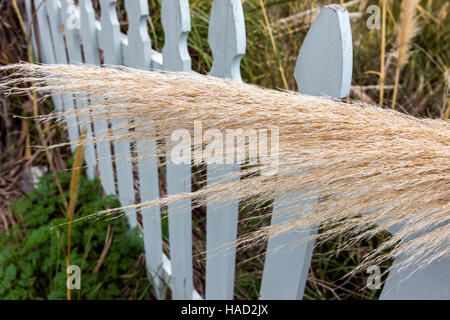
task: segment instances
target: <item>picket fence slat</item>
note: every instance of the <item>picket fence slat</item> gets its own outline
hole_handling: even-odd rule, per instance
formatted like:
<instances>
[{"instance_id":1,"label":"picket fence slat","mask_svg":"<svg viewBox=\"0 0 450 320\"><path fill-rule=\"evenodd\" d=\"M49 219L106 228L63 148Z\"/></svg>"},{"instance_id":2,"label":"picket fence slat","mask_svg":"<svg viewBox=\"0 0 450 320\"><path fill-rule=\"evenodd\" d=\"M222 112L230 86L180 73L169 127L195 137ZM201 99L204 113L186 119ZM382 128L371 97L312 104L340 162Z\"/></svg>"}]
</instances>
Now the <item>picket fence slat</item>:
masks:
<instances>
[{"instance_id":1,"label":"picket fence slat","mask_svg":"<svg viewBox=\"0 0 450 320\"><path fill-rule=\"evenodd\" d=\"M315 230L309 229L300 231L290 232L277 237L272 238L268 241L267 250L260 293L260 299L265 300L282 300L301 299L305 288L309 267L314 245L314 241L309 241L305 242L307 238L315 234ZM291 218L295 218L298 214L295 210L290 210L290 195L275 199L271 221L272 225L284 222ZM304 207L312 206L313 202L304 201ZM294 205L302 205L299 202ZM303 210L300 214L306 213ZM288 209L289 213L285 212Z\"/></svg>"},{"instance_id":2,"label":"picket fence slat","mask_svg":"<svg viewBox=\"0 0 450 320\"><path fill-rule=\"evenodd\" d=\"M110 65L121 65L123 62L122 47L122 36L116 10L116 6L117 0L100 0L101 12L101 20L100 47L103 51L104 63ZM135 204L134 181L131 157L130 141L122 140L113 142L114 150L114 157L116 169L116 174L118 190L118 198L122 206L129 206ZM111 122L111 135L125 135L128 130L123 128L127 125L127 121L115 120ZM134 208L128 208L124 210L131 228L137 227L137 222L136 213Z\"/></svg>"},{"instance_id":3,"label":"picket fence slat","mask_svg":"<svg viewBox=\"0 0 450 320\"><path fill-rule=\"evenodd\" d=\"M162 50L163 60L163 69L171 71L191 71L191 58L190 58L187 46L187 38L191 28L190 21L190 17L189 4L188 0L162 0L161 15L161 21L163 26L165 39L164 45Z\"/></svg>"},{"instance_id":4,"label":"picket fence slat","mask_svg":"<svg viewBox=\"0 0 450 320\"><path fill-rule=\"evenodd\" d=\"M151 40L148 34L146 20L149 14L148 4L146 0L125 0L125 6L129 22L127 35L128 41L128 47L124 50L125 54L124 61L126 65L139 69L149 70L151 66L152 58Z\"/></svg>"},{"instance_id":5,"label":"picket fence slat","mask_svg":"<svg viewBox=\"0 0 450 320\"><path fill-rule=\"evenodd\" d=\"M443 256L429 263L418 271L417 269L424 261L418 261L416 256L407 256L404 254L395 258L391 266L391 269L385 282L380 296L380 300L397 300L401 299L422 300L436 300L447 299L450 295L450 279L447 274L450 269L450 257ZM413 241L418 237L424 236L427 232L431 232L435 229L444 226L442 223L418 232L401 241L406 242ZM401 230L405 225L396 225L387 229L392 234ZM430 256L439 253L435 251L433 252L422 252Z\"/></svg>"},{"instance_id":6,"label":"picket fence slat","mask_svg":"<svg viewBox=\"0 0 450 320\"><path fill-rule=\"evenodd\" d=\"M49 64L55 64L56 62L55 54L53 48L52 37L50 27L48 22L45 4L44 0L35 0L36 14L36 19L40 22L38 27L39 37L39 45L42 62ZM57 112L63 112L63 103L61 95L52 95L52 101ZM27 4L31 17L31 0L27 0ZM33 36L34 41L36 44L38 40L36 38L34 34Z\"/></svg>"},{"instance_id":7,"label":"picket fence slat","mask_svg":"<svg viewBox=\"0 0 450 320\"><path fill-rule=\"evenodd\" d=\"M83 63L82 54L80 44L80 37L78 27L75 23L75 17L71 16L75 14L76 8L74 5L73 0L61 0L60 4L58 0L50 0L54 3L53 5L59 6L61 3L61 7L59 8L61 21L63 25L65 38L67 46L68 59L68 63L73 64L79 64ZM84 155L87 166L87 175L89 179L93 179L96 175L96 160L95 147L93 143L87 143L85 146L85 151ZM86 127L86 138L88 141L92 139L92 128L90 116L80 116L79 119L80 123L79 132L81 133L84 127ZM75 97L74 103L77 109L82 109L87 107L87 96L78 94Z\"/></svg>"},{"instance_id":8,"label":"picket fence slat","mask_svg":"<svg viewBox=\"0 0 450 320\"><path fill-rule=\"evenodd\" d=\"M300 93L311 95L339 98L349 95L352 72L352 44L350 23L347 11L336 5L330 5L323 8L313 23L300 50L295 70L295 77ZM311 260L314 244L314 240L305 241L316 233L316 229L305 229L292 232L270 239L268 243L267 251L260 294L261 299L301 299L303 295ZM289 195L275 199L272 217L272 225L284 222L298 215L305 214L307 209L302 212L293 212L299 204L290 203L289 198L302 199L302 192L290 197ZM307 200L305 208L313 207L314 201Z\"/></svg>"},{"instance_id":9,"label":"picket fence slat","mask_svg":"<svg viewBox=\"0 0 450 320\"><path fill-rule=\"evenodd\" d=\"M83 51L85 63L91 65L100 65L99 49L97 23L91 0L80 0L79 4L80 14L80 36L83 46ZM105 195L115 194L114 179L114 171L112 163L112 159L110 143L105 141L96 142L97 161L102 185ZM99 121L95 121L93 125L93 134L97 139L101 140L103 136L108 134L108 125L106 120Z\"/></svg>"},{"instance_id":10,"label":"picket fence slat","mask_svg":"<svg viewBox=\"0 0 450 320\"><path fill-rule=\"evenodd\" d=\"M128 37L128 45L124 51L125 64L131 67L147 70L151 68L151 41L147 31L147 27L146 20L149 14L148 4L146 0L125 0L125 6L129 20ZM149 208L143 208L142 213L144 236L144 244L148 274L153 280L156 296L161 297L163 289L163 260L161 222L160 213L160 206ZM156 154L156 141L144 140L140 140L136 142L136 152L139 159L137 163L141 202L151 201L159 198L159 181L158 168Z\"/></svg>"},{"instance_id":11,"label":"picket fence slat","mask_svg":"<svg viewBox=\"0 0 450 320\"><path fill-rule=\"evenodd\" d=\"M380 296L380 300L447 300L450 296L450 278L448 275L450 268L450 257L446 257L432 262L427 265L415 273L417 266L413 265L400 270L397 268L408 258L403 256L395 259L393 263L393 269L390 271Z\"/></svg>"},{"instance_id":12,"label":"picket fence slat","mask_svg":"<svg viewBox=\"0 0 450 320\"><path fill-rule=\"evenodd\" d=\"M97 32L96 24L97 22L91 0L79 0L80 18L80 34L82 42L83 51L84 59L86 64L95 66L100 65L99 49L98 45Z\"/></svg>"},{"instance_id":13,"label":"picket fence slat","mask_svg":"<svg viewBox=\"0 0 450 320\"><path fill-rule=\"evenodd\" d=\"M350 89L352 75L353 61L353 55L352 36L348 11L337 5L329 5L323 7L311 26L306 36L300 51L295 71L295 78L298 84L299 92L305 94L315 96L323 96L335 98L342 98L348 96Z\"/></svg>"},{"instance_id":14,"label":"picket fence slat","mask_svg":"<svg viewBox=\"0 0 450 320\"><path fill-rule=\"evenodd\" d=\"M49 46L53 48L54 58L54 62L58 64L66 64L68 63L61 26L61 22L59 13L60 9L55 1L45 1L39 9L37 13L39 17L48 17L50 38L43 39L43 41L49 41ZM76 125L77 119L73 117L65 117L65 121L67 122L69 139L71 143L71 149L74 153L76 147L75 143L79 140L79 133L78 128ZM62 108L65 111L75 109L73 95L65 94L61 96Z\"/></svg>"},{"instance_id":15,"label":"picket fence slat","mask_svg":"<svg viewBox=\"0 0 450 320\"><path fill-rule=\"evenodd\" d=\"M171 279L170 283L173 299L191 299L193 287L192 252L192 226L191 201L189 200L181 200L168 205L169 239L171 267ZM182 71L187 72L191 71L191 61L187 47L187 37L190 30L190 17L188 0L166 0L162 2L161 15L161 19L165 36L165 41L163 49L163 66L165 70L174 71ZM167 194L172 195L191 191L191 164L176 164L172 162L172 158L169 153L167 156L166 175L167 183ZM165 143L171 144L170 138Z\"/></svg>"},{"instance_id":16,"label":"picket fence slat","mask_svg":"<svg viewBox=\"0 0 450 320\"><path fill-rule=\"evenodd\" d=\"M235 264L236 250L234 242L237 236L237 228L239 205L238 200L219 203L207 203L206 247L207 251L206 272L206 299L233 299ZM208 39L213 55L213 64L210 72L210 76L233 79L238 82L242 81L240 71L240 62L246 48L245 23L241 0L214 0L212 6L210 18ZM233 174L239 167L232 165L214 163L207 165L207 185L217 183Z\"/></svg>"}]
</instances>

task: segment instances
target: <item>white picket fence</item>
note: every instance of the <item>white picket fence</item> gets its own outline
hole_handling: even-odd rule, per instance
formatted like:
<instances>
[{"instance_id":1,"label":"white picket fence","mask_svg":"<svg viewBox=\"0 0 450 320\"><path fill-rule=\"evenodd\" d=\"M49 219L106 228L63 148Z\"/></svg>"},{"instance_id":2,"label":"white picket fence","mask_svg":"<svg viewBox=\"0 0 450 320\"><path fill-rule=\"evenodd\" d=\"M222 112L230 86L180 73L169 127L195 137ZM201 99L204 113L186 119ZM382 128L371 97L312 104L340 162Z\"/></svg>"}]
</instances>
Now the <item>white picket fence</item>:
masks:
<instances>
[{"instance_id":1,"label":"white picket fence","mask_svg":"<svg viewBox=\"0 0 450 320\"><path fill-rule=\"evenodd\" d=\"M77 7L72 0L34 0L38 29L33 31L33 45L40 44L40 56L43 63L100 65L99 49L103 50L104 64L125 65L142 69L159 69L175 71L191 71L191 62L187 46L187 39L190 29L189 0L162 0L162 23L166 39L162 53L153 50L147 28L148 4L147 0L124 0L129 22L128 35L121 33L116 11L117 0L101 0L101 21L96 20L91 0L79 0ZM206 297L201 297L193 287L191 201L184 200L176 205L168 205L170 261L162 250L161 220L159 208L145 209L143 213L143 233L148 273L154 280L156 295L161 295L165 282L169 285L173 299L233 299L236 252L231 245L224 254L213 251L235 240L237 235L238 202L207 205L207 226ZM329 5L322 9L312 25L301 48L295 71L295 78L301 93L339 98L348 96L351 82L353 56L351 31L348 12L337 5ZM311 229L309 233L292 233L269 240L260 293L260 299L302 299L314 245L312 241L301 246L282 246L302 239L316 231ZM246 38L244 16L241 0L213 0L208 39L214 58L210 75L241 81L240 61L246 50ZM406 277L410 270L390 274L381 295L383 299L407 298L446 299L450 297L450 286L448 274L450 263L449 259L429 265L403 282L396 281ZM87 146L85 156L88 178L94 178L99 172L105 194L116 194L115 177L118 184L118 198L123 206L135 203L132 163L128 160L117 160L114 171L110 144L105 142ZM141 202L159 198L157 159L149 154L154 142L136 141L137 154L145 157L137 163ZM168 163L167 168L167 194L191 191L190 179L191 167L187 165L175 165ZM54 107L59 110L85 107L86 99L76 100L76 96L53 97ZM209 165L207 169L207 183L214 182L230 168L225 165ZM113 145L114 153L125 159L131 158L130 143L116 141ZM105 134L108 125L106 121L88 128L87 136ZM273 214L273 224L303 212L292 212L290 216ZM69 126L69 138L75 141L80 133L75 126ZM129 224L133 228L137 225L135 211L128 210ZM283 199L274 199L274 213L283 208ZM32 15L31 0L26 0L28 22ZM111 123L113 133L122 123Z\"/></svg>"}]
</instances>

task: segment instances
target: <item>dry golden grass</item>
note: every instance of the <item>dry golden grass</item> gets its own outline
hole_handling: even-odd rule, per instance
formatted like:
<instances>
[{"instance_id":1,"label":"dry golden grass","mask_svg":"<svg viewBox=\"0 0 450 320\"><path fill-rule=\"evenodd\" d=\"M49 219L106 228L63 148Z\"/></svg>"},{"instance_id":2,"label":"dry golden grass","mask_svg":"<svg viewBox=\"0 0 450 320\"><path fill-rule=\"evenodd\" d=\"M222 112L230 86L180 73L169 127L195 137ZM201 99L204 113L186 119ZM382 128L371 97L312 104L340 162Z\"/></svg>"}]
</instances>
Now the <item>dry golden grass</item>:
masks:
<instances>
[{"instance_id":1,"label":"dry golden grass","mask_svg":"<svg viewBox=\"0 0 450 320\"><path fill-rule=\"evenodd\" d=\"M379 100L378 104L383 107L384 95L384 91L385 69L385 60L386 38L386 18L387 6L390 4L388 0L381 0L382 13L381 22L381 40L380 61L379 84L380 85L379 96Z\"/></svg>"},{"instance_id":2,"label":"dry golden grass","mask_svg":"<svg viewBox=\"0 0 450 320\"><path fill-rule=\"evenodd\" d=\"M70 189L70 199L69 206L67 210L68 224L67 243L66 264L66 268L70 267L71 248L71 244L72 224L73 218L75 211L75 207L77 203L78 195L79 184L84 154L84 147L83 142L88 128L84 127L81 136L80 140L80 144L76 150L75 157L72 169L73 169L71 178ZM69 287L67 287L67 300L71 300L71 292ZM71 276L67 273L67 280Z\"/></svg>"},{"instance_id":3,"label":"dry golden grass","mask_svg":"<svg viewBox=\"0 0 450 320\"><path fill-rule=\"evenodd\" d=\"M420 0L404 0L402 3L402 14L400 30L398 37L397 63L396 67L394 84L394 88L392 102L392 107L394 110L397 98L400 74L401 68L405 65L408 60L410 47L411 47L411 42L417 33L418 29L416 18L416 7Z\"/></svg>"},{"instance_id":4,"label":"dry golden grass","mask_svg":"<svg viewBox=\"0 0 450 320\"><path fill-rule=\"evenodd\" d=\"M296 211L305 213L282 224L266 227L240 238L238 244L251 244L283 233L321 227L325 231L318 235L325 240L344 234L353 236L347 244L371 237L380 231L396 226L399 230L391 238L369 254L361 267L406 253L411 258L405 262L419 267L449 254L450 182L450 122L445 120L419 119L394 111L358 102L346 103L289 92L277 91L196 74L150 72L126 68L105 68L84 66L20 64L0 67L0 71L15 72L0 82L0 90L20 93L32 91L57 94L72 93L86 93L94 103L89 108L41 117L44 121L53 118L70 117L95 113L94 121L105 120L127 120L124 128L132 129L121 135L103 135L101 139L116 140L166 140L174 130L182 128L193 131L193 120L202 120L203 130L212 128L221 130L241 128L265 129L279 127L279 166L268 163L243 168L235 174L246 179L231 179L219 184L214 184L188 194L180 194L137 205L135 207L162 205L185 198L194 198L196 205L201 206L208 202L221 202L232 199L250 198L262 202L284 195L286 209L278 214ZM277 170L275 175L259 175L261 169L270 171ZM32 87L25 89L20 87L24 82L35 83ZM301 200L318 200L315 204L306 205ZM381 254L387 247L395 247L389 254ZM102 214L113 214L119 210L109 210ZM169 153L171 145L161 152Z\"/></svg>"}]
</instances>

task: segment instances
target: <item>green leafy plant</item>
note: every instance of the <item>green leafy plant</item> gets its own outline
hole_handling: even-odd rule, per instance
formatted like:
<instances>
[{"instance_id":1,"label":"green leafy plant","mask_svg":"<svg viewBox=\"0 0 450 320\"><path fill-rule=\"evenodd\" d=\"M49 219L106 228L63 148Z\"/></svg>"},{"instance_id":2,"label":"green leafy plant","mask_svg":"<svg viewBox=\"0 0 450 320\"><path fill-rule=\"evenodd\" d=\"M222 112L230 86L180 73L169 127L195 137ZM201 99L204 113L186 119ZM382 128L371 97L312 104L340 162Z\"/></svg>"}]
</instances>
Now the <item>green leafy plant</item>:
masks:
<instances>
[{"instance_id":1,"label":"green leafy plant","mask_svg":"<svg viewBox=\"0 0 450 320\"><path fill-rule=\"evenodd\" d=\"M0 237L0 299L66 299L66 275L65 252L67 245L67 219L64 215L64 207L52 173L41 177L36 189L14 203L10 208L20 222L14 226ZM126 219L124 216L115 219L89 218L73 222L72 237L71 264L79 266L81 273L81 289L72 291L72 299L137 299L149 297L151 281L146 278L145 265L142 258L143 246L138 230L129 230ZM83 175L80 180L79 196L74 218L75 220L92 214L99 210L115 207L119 205L115 197L101 197L101 187L98 180L90 181ZM63 172L59 177L64 190L69 190L70 172ZM105 245L107 237L112 237L110 246Z\"/></svg>"}]
</instances>

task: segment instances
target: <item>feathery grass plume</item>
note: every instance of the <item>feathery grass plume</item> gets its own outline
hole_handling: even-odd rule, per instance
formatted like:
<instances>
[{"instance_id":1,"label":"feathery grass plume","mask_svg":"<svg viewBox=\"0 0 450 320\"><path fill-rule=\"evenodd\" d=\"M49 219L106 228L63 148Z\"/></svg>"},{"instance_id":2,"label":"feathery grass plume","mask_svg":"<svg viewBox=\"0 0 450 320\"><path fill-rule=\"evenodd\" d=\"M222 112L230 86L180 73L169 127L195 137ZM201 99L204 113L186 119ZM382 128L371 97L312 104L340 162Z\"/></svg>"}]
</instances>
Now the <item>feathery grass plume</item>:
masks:
<instances>
[{"instance_id":1,"label":"feathery grass plume","mask_svg":"<svg viewBox=\"0 0 450 320\"><path fill-rule=\"evenodd\" d=\"M416 7L420 0L403 0L402 5L402 14L400 32L398 36L398 41L397 58L397 62L395 74L395 79L393 95L392 102L392 109L396 109L395 108L398 92L399 81L401 68L407 63L412 40L418 32L418 28L415 13L416 15Z\"/></svg>"},{"instance_id":2,"label":"feathery grass plume","mask_svg":"<svg viewBox=\"0 0 450 320\"><path fill-rule=\"evenodd\" d=\"M195 192L172 195L166 198L134 205L137 209L157 205L175 204L179 199L194 199L195 206L247 198L265 203L269 200L283 196L283 209L277 214L303 213L280 224L263 228L238 239L237 244L248 245L289 232L298 232L309 227L324 230L316 236L325 241L343 234L352 236L347 244L370 237L382 230L393 228L398 229L389 240L369 254L360 268L403 254L410 256L409 262L419 267L449 254L450 184L450 122L446 120L418 119L395 111L357 102L349 103L284 91L277 91L217 78L190 73L153 72L121 67L108 67L19 64L0 68L12 74L0 80L0 91L22 93L32 91L55 94L82 93L90 97L91 106L84 109L42 116L41 120L95 114L93 121L108 120L124 120L126 133L101 136L105 140L154 140L169 139L174 131L184 127L193 136L193 122L200 119L204 130L217 129L223 132L228 129L279 129L278 163L264 161L256 166L245 166L224 177L222 182L209 185ZM238 143L235 152L248 151L252 146L247 143ZM161 153L170 155L172 145L161 146ZM123 209L106 210L103 214L114 214ZM28 89L19 86L25 82L33 83ZM395 247L389 254L383 254L383 249ZM191 150L191 144L188 140L183 146ZM270 175L259 174L264 171L274 173ZM318 200L311 204L304 204L312 199Z\"/></svg>"}]
</instances>

